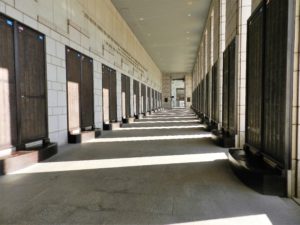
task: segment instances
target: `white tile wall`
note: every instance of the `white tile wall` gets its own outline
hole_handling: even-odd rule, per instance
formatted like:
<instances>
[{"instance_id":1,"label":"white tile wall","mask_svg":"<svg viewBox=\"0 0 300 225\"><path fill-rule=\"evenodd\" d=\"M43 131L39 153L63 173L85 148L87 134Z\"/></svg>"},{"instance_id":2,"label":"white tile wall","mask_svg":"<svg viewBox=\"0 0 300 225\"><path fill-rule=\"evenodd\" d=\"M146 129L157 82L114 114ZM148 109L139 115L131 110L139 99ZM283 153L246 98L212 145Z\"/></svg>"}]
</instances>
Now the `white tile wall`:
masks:
<instances>
[{"instance_id":1,"label":"white tile wall","mask_svg":"<svg viewBox=\"0 0 300 225\"><path fill-rule=\"evenodd\" d=\"M6 5L6 9L5 11L6 15L7 15L21 22L23 22L23 14L19 11L12 7L13 6Z\"/></svg>"},{"instance_id":2,"label":"white tile wall","mask_svg":"<svg viewBox=\"0 0 300 225\"><path fill-rule=\"evenodd\" d=\"M219 122L222 123L222 94L223 72L223 52L225 48L225 28L226 22L232 26L233 30L235 29L234 20L236 11L233 9L233 14L229 20L226 20L226 7L230 8L232 11L232 7L237 1L215 0L212 3L209 14L210 16L205 25L208 37L208 41L204 32L200 43L197 61L194 68L193 74L193 83L192 87L193 91L203 79L207 72L211 72L211 66L218 60L219 79ZM228 30L227 33L228 36L232 35L233 31ZM213 35L213 37L209 36Z\"/></svg>"},{"instance_id":3,"label":"white tile wall","mask_svg":"<svg viewBox=\"0 0 300 225\"><path fill-rule=\"evenodd\" d=\"M105 58L101 52L103 40L107 37L102 33L84 17L82 13L85 9L76 1L61 0L54 5L52 0L46 1L24 0L0 0L0 11L5 14L37 30L46 35L46 55L47 69L48 101L48 111L49 135L52 141L56 142L60 145L67 143L67 105L66 76L65 45L69 46L80 52L89 56L94 59L94 104L95 126L102 129L102 63L112 68L117 70L118 77L117 82L117 101L118 119L121 120L121 72L128 76L128 69L124 70L115 66L115 61L119 61L119 58L111 57ZM157 78L162 74L157 74L158 69L155 64L142 56L142 60L146 59L146 66L151 65L148 69L155 74L147 75L150 83L160 86L161 80ZM71 19L80 29L76 29L72 26L68 26L67 19ZM134 76L129 75L131 78L131 89L133 88L132 79L141 80L140 76L135 74ZM139 47L135 47L134 52L145 55L144 49L138 50ZM113 10L106 16L114 16L118 17L117 12ZM97 53L90 51L90 46L96 47ZM134 40L130 42L131 46L138 42ZM94 1L95 4L103 4L103 2L98 3L94 0L88 2ZM110 3L105 7L110 7L109 5Z\"/></svg>"},{"instance_id":4,"label":"white tile wall","mask_svg":"<svg viewBox=\"0 0 300 225\"><path fill-rule=\"evenodd\" d=\"M4 13L5 11L5 4L2 2L0 2L0 12Z\"/></svg>"},{"instance_id":5,"label":"white tile wall","mask_svg":"<svg viewBox=\"0 0 300 225\"><path fill-rule=\"evenodd\" d=\"M26 15L24 15L24 23L33 28L33 29L37 29L38 24L36 20Z\"/></svg>"},{"instance_id":6,"label":"white tile wall","mask_svg":"<svg viewBox=\"0 0 300 225\"><path fill-rule=\"evenodd\" d=\"M28 15L29 15L33 18L35 18L37 17L38 7L37 1L27 0L15 0L15 8L23 12Z\"/></svg>"},{"instance_id":7,"label":"white tile wall","mask_svg":"<svg viewBox=\"0 0 300 225\"><path fill-rule=\"evenodd\" d=\"M3 2L9 5L15 6L14 5L15 1L13 0L3 0Z\"/></svg>"},{"instance_id":8,"label":"white tile wall","mask_svg":"<svg viewBox=\"0 0 300 225\"><path fill-rule=\"evenodd\" d=\"M220 20L219 18L220 23L219 32L220 30L219 43L219 62L218 64L220 77L219 75L219 122L221 125L222 121L222 114L223 100L222 96L223 88L223 53L225 49L225 41L226 21L226 0L221 0L220 5Z\"/></svg>"},{"instance_id":9,"label":"white tile wall","mask_svg":"<svg viewBox=\"0 0 300 225\"><path fill-rule=\"evenodd\" d=\"M237 31L238 39L238 47L237 51L238 59L237 63L238 69L238 101L237 105L238 109L237 108L238 116L238 147L242 147L245 143L245 117L246 111L245 113L246 99L246 61L244 60L246 51L247 29L247 21L251 14L251 0L243 1L239 0L238 7L238 27Z\"/></svg>"},{"instance_id":10,"label":"white tile wall","mask_svg":"<svg viewBox=\"0 0 300 225\"><path fill-rule=\"evenodd\" d=\"M232 40L236 36L238 36L238 44L236 52L237 64L236 70L238 75L238 100L237 104L238 118L238 138L237 145L242 147L244 143L245 119L245 87L246 63L245 59L246 45L246 26L247 20L251 13L251 0L241 1L243 0L233 0L229 1L223 0L214 0L212 4L209 15L214 14L214 33L215 37L211 38L211 16L206 23L206 31L203 35L199 49L197 64L195 67L193 74L193 82L195 82L191 87L196 88L203 78L211 69L210 60L211 62L211 47L219 46L218 53L214 53L214 56L212 62L216 61L215 55L218 55L219 65L219 72L220 76L219 85L219 122L222 122L222 104L223 62L223 52L225 48ZM218 43L210 44L211 40Z\"/></svg>"}]
</instances>

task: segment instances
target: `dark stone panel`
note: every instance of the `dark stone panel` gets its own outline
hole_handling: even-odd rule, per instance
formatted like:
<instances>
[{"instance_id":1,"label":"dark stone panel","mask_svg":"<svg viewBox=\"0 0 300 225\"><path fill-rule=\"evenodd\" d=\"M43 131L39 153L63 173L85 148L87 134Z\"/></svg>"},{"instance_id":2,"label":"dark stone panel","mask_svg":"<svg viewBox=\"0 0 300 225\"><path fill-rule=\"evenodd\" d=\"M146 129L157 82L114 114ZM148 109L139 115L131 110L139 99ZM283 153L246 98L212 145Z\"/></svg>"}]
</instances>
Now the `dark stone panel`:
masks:
<instances>
[{"instance_id":1,"label":"dark stone panel","mask_svg":"<svg viewBox=\"0 0 300 225\"><path fill-rule=\"evenodd\" d=\"M219 82L218 67L218 62L217 62L213 65L212 70L212 93L211 91L212 97L212 120L215 120L213 121L218 122L219 120L219 107L218 109L219 101L218 91L219 85L218 86Z\"/></svg>"},{"instance_id":2,"label":"dark stone panel","mask_svg":"<svg viewBox=\"0 0 300 225\"><path fill-rule=\"evenodd\" d=\"M0 124L0 150L17 144L17 118L16 111L17 113L16 104L16 79L15 75L14 44L14 25L12 20L4 16L0 15L0 66L1 70L0 85L0 99L1 105L0 112L2 116Z\"/></svg>"},{"instance_id":3,"label":"dark stone panel","mask_svg":"<svg viewBox=\"0 0 300 225\"><path fill-rule=\"evenodd\" d=\"M262 138L261 140L262 132L262 102L263 94L262 96L263 73L263 60L264 28L264 6L262 5L255 12L248 21L247 46L247 66L246 89L246 143L260 150L262 146Z\"/></svg>"},{"instance_id":4,"label":"dark stone panel","mask_svg":"<svg viewBox=\"0 0 300 225\"><path fill-rule=\"evenodd\" d=\"M228 113L229 103L228 99L229 95L228 90L229 92L229 50L228 48L224 51L223 56L223 95L222 114L222 126L224 130L228 130Z\"/></svg>"},{"instance_id":5,"label":"dark stone panel","mask_svg":"<svg viewBox=\"0 0 300 225\"><path fill-rule=\"evenodd\" d=\"M16 49L17 69L18 67L17 73L18 79L17 84L19 88L19 99L18 110L20 113L19 136L21 144L41 139L46 138L48 134L48 128L47 123L48 119L47 112L47 99L45 63L45 37L40 33L19 23L16 24L17 33L16 31L17 43Z\"/></svg>"},{"instance_id":6,"label":"dark stone panel","mask_svg":"<svg viewBox=\"0 0 300 225\"><path fill-rule=\"evenodd\" d=\"M80 121L80 100L81 78L81 54L76 51L69 48L67 48L66 51L66 62L67 84L68 106L68 129L71 134L74 130L78 130L81 126Z\"/></svg>"},{"instance_id":7,"label":"dark stone panel","mask_svg":"<svg viewBox=\"0 0 300 225\"><path fill-rule=\"evenodd\" d=\"M287 91L286 87L287 81L287 55L288 13L288 6L290 1L274 0L270 0L266 5L266 20L265 43L265 56L264 79L264 86L263 90L264 114L263 125L264 129L263 142L264 144L263 151L282 164L285 164L286 151L291 151L286 148L286 120L285 122L286 114L286 101Z\"/></svg>"},{"instance_id":8,"label":"dark stone panel","mask_svg":"<svg viewBox=\"0 0 300 225\"><path fill-rule=\"evenodd\" d=\"M228 83L229 81L228 88L228 130L231 135L232 135L236 134L237 128L237 122L236 124L237 118L236 108L237 92L237 87L236 66L236 39L235 39L230 43L229 48L229 64Z\"/></svg>"},{"instance_id":9,"label":"dark stone panel","mask_svg":"<svg viewBox=\"0 0 300 225\"><path fill-rule=\"evenodd\" d=\"M86 130L87 127L94 127L94 92L93 71L93 60L90 58L86 56L82 56L81 63L82 68L81 69L82 72L81 77L81 102L80 106L81 112L81 126L82 130Z\"/></svg>"}]
</instances>

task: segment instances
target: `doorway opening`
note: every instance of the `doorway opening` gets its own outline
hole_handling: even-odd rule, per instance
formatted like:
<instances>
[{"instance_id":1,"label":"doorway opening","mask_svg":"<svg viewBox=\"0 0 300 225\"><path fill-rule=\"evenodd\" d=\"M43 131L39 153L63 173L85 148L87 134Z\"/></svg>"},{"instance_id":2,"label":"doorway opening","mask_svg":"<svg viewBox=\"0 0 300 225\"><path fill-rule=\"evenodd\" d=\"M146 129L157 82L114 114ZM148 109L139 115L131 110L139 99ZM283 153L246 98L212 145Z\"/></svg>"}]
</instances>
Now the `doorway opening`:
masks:
<instances>
[{"instance_id":1,"label":"doorway opening","mask_svg":"<svg viewBox=\"0 0 300 225\"><path fill-rule=\"evenodd\" d=\"M171 94L172 108L185 108L186 104L185 99L185 79L174 79L172 80L171 89Z\"/></svg>"}]
</instances>

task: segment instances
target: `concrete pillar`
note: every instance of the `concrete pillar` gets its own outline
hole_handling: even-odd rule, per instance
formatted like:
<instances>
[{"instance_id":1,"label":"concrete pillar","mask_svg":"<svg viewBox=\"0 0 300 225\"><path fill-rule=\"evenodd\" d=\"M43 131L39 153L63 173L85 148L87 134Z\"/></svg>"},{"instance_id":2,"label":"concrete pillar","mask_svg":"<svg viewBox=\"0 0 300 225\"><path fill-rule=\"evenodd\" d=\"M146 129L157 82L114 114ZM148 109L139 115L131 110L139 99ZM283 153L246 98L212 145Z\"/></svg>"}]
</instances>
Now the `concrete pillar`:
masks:
<instances>
[{"instance_id":1,"label":"concrete pillar","mask_svg":"<svg viewBox=\"0 0 300 225\"><path fill-rule=\"evenodd\" d=\"M297 131L298 137L294 134L294 140L297 140L297 143L295 147L297 150L297 169L298 167L297 176L297 197L300 198L300 67L299 69L300 53L299 33L300 27L300 2L296 0L296 32L295 32L297 43L294 45L298 48L294 50L297 52L297 60L295 64L299 66L295 68L294 75L294 79L296 80L298 77L298 80L293 82L298 86L298 89L294 88L294 99L298 99L298 103L294 104L297 105L297 110L296 114L298 115ZM295 91L298 90L298 93Z\"/></svg>"},{"instance_id":2,"label":"concrete pillar","mask_svg":"<svg viewBox=\"0 0 300 225\"><path fill-rule=\"evenodd\" d=\"M67 81L66 78L65 55L65 49L63 44L49 37L46 38L47 65L47 69L48 107L48 120L49 128L48 126L50 141L56 142L61 145L67 143L67 119L68 121L67 112L67 92L66 85ZM54 59L63 62L59 65L49 59Z\"/></svg>"},{"instance_id":3,"label":"concrete pillar","mask_svg":"<svg viewBox=\"0 0 300 225\"><path fill-rule=\"evenodd\" d=\"M102 66L101 62L97 61L94 61L94 115L95 127L103 129L103 125L102 106Z\"/></svg>"},{"instance_id":4,"label":"concrete pillar","mask_svg":"<svg viewBox=\"0 0 300 225\"><path fill-rule=\"evenodd\" d=\"M300 203L300 45L299 41L300 19L300 1L295 1L295 34L294 53L294 57L293 80L293 86L292 117L292 155L291 153L292 161L292 165L290 177L291 178L290 183L290 196L296 197Z\"/></svg>"},{"instance_id":5,"label":"concrete pillar","mask_svg":"<svg viewBox=\"0 0 300 225\"><path fill-rule=\"evenodd\" d=\"M225 49L225 36L226 16L226 0L221 0L220 3L219 8L220 12L219 13L220 17L218 21L219 21L220 25L219 26L219 57L218 64L219 84L219 95L218 99L219 103L219 128L221 127L222 121L222 115L223 99L222 95L223 89L223 53Z\"/></svg>"},{"instance_id":6,"label":"concrete pillar","mask_svg":"<svg viewBox=\"0 0 300 225\"><path fill-rule=\"evenodd\" d=\"M141 82L139 82L139 112L136 114L140 114L142 111L142 104L141 91Z\"/></svg>"},{"instance_id":7,"label":"concrete pillar","mask_svg":"<svg viewBox=\"0 0 300 225\"><path fill-rule=\"evenodd\" d=\"M117 98L117 119L118 121L122 121L122 102L121 85L121 72L117 71L116 82L116 84L117 88L116 86Z\"/></svg>"},{"instance_id":8,"label":"concrete pillar","mask_svg":"<svg viewBox=\"0 0 300 225\"><path fill-rule=\"evenodd\" d=\"M186 108L190 108L192 103L192 76L193 75L189 74L185 76L185 94ZM190 102L187 102L187 98L190 98Z\"/></svg>"},{"instance_id":9,"label":"concrete pillar","mask_svg":"<svg viewBox=\"0 0 300 225\"><path fill-rule=\"evenodd\" d=\"M145 102L146 106L146 112L150 111L149 100L148 102L148 97L150 97L150 93L148 93L148 89L146 85L146 104Z\"/></svg>"},{"instance_id":10,"label":"concrete pillar","mask_svg":"<svg viewBox=\"0 0 300 225\"><path fill-rule=\"evenodd\" d=\"M133 80L130 76L130 110L131 108L130 112L131 110L130 116L133 117L134 117L134 110L133 95L134 92L133 87Z\"/></svg>"},{"instance_id":11,"label":"concrete pillar","mask_svg":"<svg viewBox=\"0 0 300 225\"><path fill-rule=\"evenodd\" d=\"M167 74L164 74L162 78L162 86L163 84L162 93L162 102L163 108L167 109L170 108L171 108L171 97L170 99L171 95L171 76ZM168 102L165 102L165 98L169 99L168 100Z\"/></svg>"},{"instance_id":12,"label":"concrete pillar","mask_svg":"<svg viewBox=\"0 0 300 225\"><path fill-rule=\"evenodd\" d=\"M237 38L236 55L236 64L237 86L237 100L236 104L237 110L237 128L236 143L236 147L242 147L245 143L245 118L246 96L246 51L247 29L247 21L251 14L251 0L244 1L236 0L226 1L226 47L232 41L235 36Z\"/></svg>"},{"instance_id":13,"label":"concrete pillar","mask_svg":"<svg viewBox=\"0 0 300 225\"><path fill-rule=\"evenodd\" d=\"M151 103L151 93L148 92L148 86L146 86L146 111L149 112L151 108L151 106L149 104L149 98Z\"/></svg>"}]
</instances>

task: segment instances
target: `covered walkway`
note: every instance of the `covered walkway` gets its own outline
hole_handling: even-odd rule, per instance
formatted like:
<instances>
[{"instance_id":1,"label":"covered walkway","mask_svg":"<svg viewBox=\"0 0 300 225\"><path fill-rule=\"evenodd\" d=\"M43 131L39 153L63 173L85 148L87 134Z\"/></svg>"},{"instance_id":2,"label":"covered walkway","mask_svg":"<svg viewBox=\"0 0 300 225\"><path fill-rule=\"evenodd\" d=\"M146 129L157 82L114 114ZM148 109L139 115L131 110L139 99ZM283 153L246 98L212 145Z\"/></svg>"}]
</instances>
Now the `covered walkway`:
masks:
<instances>
[{"instance_id":1,"label":"covered walkway","mask_svg":"<svg viewBox=\"0 0 300 225\"><path fill-rule=\"evenodd\" d=\"M118 131L106 131L102 138L77 145L68 145L60 148L58 154L49 160L18 171L14 174L0 177L0 224L157 224L195 223L200 224L257 224L262 225L267 224L290 225L300 224L300 208L292 200L273 196L262 195L248 188L235 176L230 168L227 158L227 149L218 147L211 142L210 133L204 131L204 126L197 121L195 116L190 110L166 110L151 115L132 124L123 125Z\"/></svg>"}]
</instances>

